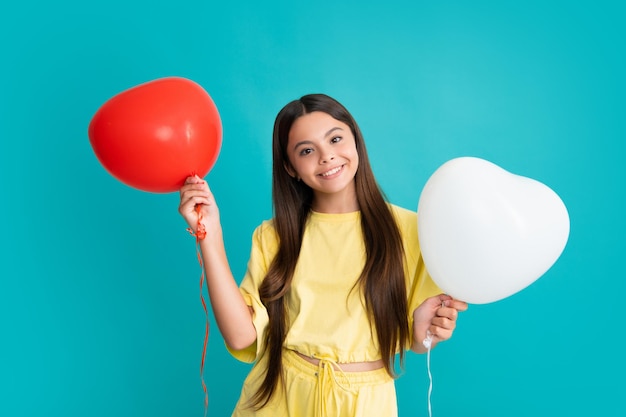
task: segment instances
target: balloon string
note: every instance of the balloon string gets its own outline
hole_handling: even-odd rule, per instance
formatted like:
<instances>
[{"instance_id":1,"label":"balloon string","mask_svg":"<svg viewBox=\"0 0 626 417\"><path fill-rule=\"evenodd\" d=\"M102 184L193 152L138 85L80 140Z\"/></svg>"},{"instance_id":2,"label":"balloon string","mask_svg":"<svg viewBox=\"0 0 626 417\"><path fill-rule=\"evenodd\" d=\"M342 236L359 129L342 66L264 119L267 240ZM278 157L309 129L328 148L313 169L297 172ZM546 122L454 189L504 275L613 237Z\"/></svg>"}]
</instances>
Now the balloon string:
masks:
<instances>
[{"instance_id":1,"label":"balloon string","mask_svg":"<svg viewBox=\"0 0 626 417\"><path fill-rule=\"evenodd\" d=\"M200 299L205 315L205 333L202 352L200 370L200 374L201 382L204 394L204 416L207 417L208 407L208 391L204 379L204 366L209 334L209 319L207 306L203 294L203 287L205 280L205 271L200 249L200 241L206 237L206 230L204 225L202 222L203 217L200 205L196 205L195 210L198 215L196 233L191 228L187 228L187 230L192 236L196 237L196 252L201 271L200 282Z\"/></svg>"},{"instance_id":2,"label":"balloon string","mask_svg":"<svg viewBox=\"0 0 626 417\"><path fill-rule=\"evenodd\" d=\"M431 353L432 339L432 334L428 330L426 339L422 343L427 349L427 367L429 379L428 400L428 407L429 417L432 417L431 394L432 396L433 381L430 364Z\"/></svg>"},{"instance_id":3,"label":"balloon string","mask_svg":"<svg viewBox=\"0 0 626 417\"><path fill-rule=\"evenodd\" d=\"M206 229L203 223L202 224L203 216L203 215L201 211L201 204L200 206L199 204L195 206L195 210L198 216L197 217L197 229L195 233L194 232L191 228L187 228L187 230L191 235L196 237L196 242L199 243L199 241L204 239L206 236Z\"/></svg>"}]
</instances>

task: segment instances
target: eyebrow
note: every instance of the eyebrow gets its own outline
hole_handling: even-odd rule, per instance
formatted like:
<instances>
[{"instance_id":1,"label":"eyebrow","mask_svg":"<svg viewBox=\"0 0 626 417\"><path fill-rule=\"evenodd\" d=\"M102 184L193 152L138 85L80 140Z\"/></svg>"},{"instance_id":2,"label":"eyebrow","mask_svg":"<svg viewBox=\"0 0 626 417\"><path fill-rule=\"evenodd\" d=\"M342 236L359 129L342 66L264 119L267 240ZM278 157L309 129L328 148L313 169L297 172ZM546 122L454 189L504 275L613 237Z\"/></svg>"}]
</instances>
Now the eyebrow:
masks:
<instances>
[{"instance_id":1,"label":"eyebrow","mask_svg":"<svg viewBox=\"0 0 626 417\"><path fill-rule=\"evenodd\" d=\"M324 134L325 139L326 138L336 131L339 130L343 131L343 129L342 128L337 126L330 129ZM295 144L293 149L295 150L296 149L300 146L313 143L313 141L309 140L304 140Z\"/></svg>"}]
</instances>

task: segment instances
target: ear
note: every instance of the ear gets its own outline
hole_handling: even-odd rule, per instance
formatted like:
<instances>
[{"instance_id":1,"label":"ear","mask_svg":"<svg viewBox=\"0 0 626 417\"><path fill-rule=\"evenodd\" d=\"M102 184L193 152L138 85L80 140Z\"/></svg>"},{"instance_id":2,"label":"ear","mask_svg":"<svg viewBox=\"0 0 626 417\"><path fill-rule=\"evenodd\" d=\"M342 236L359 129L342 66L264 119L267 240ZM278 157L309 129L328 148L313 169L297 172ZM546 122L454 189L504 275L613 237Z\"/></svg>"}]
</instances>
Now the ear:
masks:
<instances>
[{"instance_id":1,"label":"ear","mask_svg":"<svg viewBox=\"0 0 626 417\"><path fill-rule=\"evenodd\" d=\"M286 162L284 162L283 165L288 175L295 179L299 180L299 176L298 178L296 171L293 168L290 163Z\"/></svg>"}]
</instances>

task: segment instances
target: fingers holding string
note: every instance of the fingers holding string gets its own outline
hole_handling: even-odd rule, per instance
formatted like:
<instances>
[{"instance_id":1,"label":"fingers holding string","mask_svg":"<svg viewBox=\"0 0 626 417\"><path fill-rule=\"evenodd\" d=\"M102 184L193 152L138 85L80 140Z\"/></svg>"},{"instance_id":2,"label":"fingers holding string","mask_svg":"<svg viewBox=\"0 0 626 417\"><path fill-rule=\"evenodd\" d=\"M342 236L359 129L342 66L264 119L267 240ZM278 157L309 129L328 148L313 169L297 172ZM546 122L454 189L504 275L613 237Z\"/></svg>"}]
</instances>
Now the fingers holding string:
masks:
<instances>
[{"instance_id":1,"label":"fingers holding string","mask_svg":"<svg viewBox=\"0 0 626 417\"><path fill-rule=\"evenodd\" d=\"M442 297L442 305L438 308L432 321L429 330L438 340L445 340L450 338L456 327L459 312L467 310L467 303L454 299L448 296Z\"/></svg>"},{"instance_id":2,"label":"fingers holding string","mask_svg":"<svg viewBox=\"0 0 626 417\"><path fill-rule=\"evenodd\" d=\"M205 209L211 206L215 207L215 201L206 181L196 175L187 178L180 190L180 196L179 213L189 221L193 220L193 217L198 213L200 209Z\"/></svg>"}]
</instances>

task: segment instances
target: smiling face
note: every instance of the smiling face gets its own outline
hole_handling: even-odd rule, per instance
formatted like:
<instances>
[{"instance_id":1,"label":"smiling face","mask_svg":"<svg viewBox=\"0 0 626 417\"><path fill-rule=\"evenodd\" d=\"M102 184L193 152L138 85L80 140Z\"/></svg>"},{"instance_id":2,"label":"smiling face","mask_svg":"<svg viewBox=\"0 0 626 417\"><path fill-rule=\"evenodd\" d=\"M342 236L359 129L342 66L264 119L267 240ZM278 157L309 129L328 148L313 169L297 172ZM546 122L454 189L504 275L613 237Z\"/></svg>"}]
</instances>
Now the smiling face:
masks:
<instances>
[{"instance_id":1,"label":"smiling face","mask_svg":"<svg viewBox=\"0 0 626 417\"><path fill-rule=\"evenodd\" d=\"M359 160L354 136L349 126L326 113L315 111L304 115L295 120L289 132L287 151L290 164L285 167L291 176L300 179L314 191L313 209L320 211L351 211L358 210L354 178L358 168Z\"/></svg>"}]
</instances>

